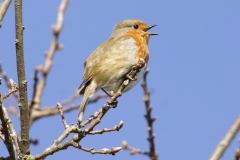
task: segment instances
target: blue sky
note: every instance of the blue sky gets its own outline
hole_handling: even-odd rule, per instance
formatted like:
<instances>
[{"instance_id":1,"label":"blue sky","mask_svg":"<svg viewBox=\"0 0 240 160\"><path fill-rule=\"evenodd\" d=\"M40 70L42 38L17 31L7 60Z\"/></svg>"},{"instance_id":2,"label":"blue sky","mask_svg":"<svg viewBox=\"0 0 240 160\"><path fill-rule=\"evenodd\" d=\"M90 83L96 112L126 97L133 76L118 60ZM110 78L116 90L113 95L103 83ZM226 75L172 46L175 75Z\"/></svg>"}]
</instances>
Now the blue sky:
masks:
<instances>
[{"instance_id":1,"label":"blue sky","mask_svg":"<svg viewBox=\"0 0 240 160\"><path fill-rule=\"evenodd\" d=\"M42 100L42 106L53 106L58 102L71 96L82 81L83 69L83 64L87 56L100 44L109 37L115 24L124 19L131 18L138 18L150 24L158 24L152 31L160 34L152 37L149 43L150 57L149 65L150 71L148 78L148 86L151 92L151 104L153 108L152 115L159 117L154 124L156 148L159 154L159 159L170 160L177 159L181 160L194 159L208 159L218 143L239 114L240 77L239 73L240 69L240 20L239 1L220 1L214 0L192 1L188 0L182 1L139 1L93 1L70 1L65 16L64 27L60 35L59 43L64 44L64 49L55 54L53 67L50 72ZM109 133L86 137L80 144L88 148L93 147L97 149L121 146L122 139L128 141L131 146L144 150L148 150L147 134L147 125L143 116L145 112L144 104L142 100L143 92L140 84L120 98L118 107L109 111L100 124L95 128L100 129L104 127L110 128L119 123L120 119L124 121L124 127L118 132ZM61 1L52 1L43 0L39 1L24 1L23 5L24 41L25 65L28 84L29 101L32 94L33 76L33 68L37 65L45 63L44 52L49 49L52 36L50 26L56 22L57 9ZM1 47L0 60L9 77L17 81L15 53L15 42L14 8L13 1L3 21L3 25L0 31L0 41ZM38 138L40 142L38 146L31 146L32 155L40 153L56 139L64 129L59 115L36 121L30 129L30 137ZM94 155L72 148L47 157L48 160L61 159L114 159L118 160L127 159L143 160L148 158L141 155L130 156L128 151L122 151L115 156L107 155ZM238 139L240 136L239 132L223 156L223 160L232 158L236 149L239 145ZM86 117L99 109L106 100L105 99L97 103L89 105L86 112ZM75 123L77 118L77 110L64 115L69 123ZM12 97L4 101L5 106L17 105ZM0 154L7 155L6 150L1 141L0 146ZM15 127L19 130L19 121L12 116ZM3 83L0 88L1 93L7 93L7 89ZM80 98L73 102L80 103Z\"/></svg>"}]
</instances>

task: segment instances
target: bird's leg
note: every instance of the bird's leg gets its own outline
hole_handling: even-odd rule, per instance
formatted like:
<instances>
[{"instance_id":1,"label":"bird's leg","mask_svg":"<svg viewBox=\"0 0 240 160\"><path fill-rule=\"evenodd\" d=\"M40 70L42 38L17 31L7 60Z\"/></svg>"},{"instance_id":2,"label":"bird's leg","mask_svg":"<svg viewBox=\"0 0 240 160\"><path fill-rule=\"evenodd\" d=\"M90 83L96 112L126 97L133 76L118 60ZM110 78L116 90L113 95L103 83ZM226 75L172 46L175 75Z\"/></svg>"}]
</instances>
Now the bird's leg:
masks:
<instances>
[{"instance_id":1,"label":"bird's leg","mask_svg":"<svg viewBox=\"0 0 240 160\"><path fill-rule=\"evenodd\" d=\"M109 94L105 89L101 88L101 90L107 94L110 98L114 96L114 92L112 90ZM110 105L114 107L117 106L118 101L116 100L110 103L107 103Z\"/></svg>"},{"instance_id":2,"label":"bird's leg","mask_svg":"<svg viewBox=\"0 0 240 160\"><path fill-rule=\"evenodd\" d=\"M126 76L126 78L131 80L132 81L136 81L137 79L137 78L135 75L133 78L133 74L134 76L137 72L137 68L134 64L134 66L132 66L130 73L129 72Z\"/></svg>"},{"instance_id":3,"label":"bird's leg","mask_svg":"<svg viewBox=\"0 0 240 160\"><path fill-rule=\"evenodd\" d=\"M101 88L102 91L106 93L109 97L112 97L111 93L109 94L105 89Z\"/></svg>"}]
</instances>

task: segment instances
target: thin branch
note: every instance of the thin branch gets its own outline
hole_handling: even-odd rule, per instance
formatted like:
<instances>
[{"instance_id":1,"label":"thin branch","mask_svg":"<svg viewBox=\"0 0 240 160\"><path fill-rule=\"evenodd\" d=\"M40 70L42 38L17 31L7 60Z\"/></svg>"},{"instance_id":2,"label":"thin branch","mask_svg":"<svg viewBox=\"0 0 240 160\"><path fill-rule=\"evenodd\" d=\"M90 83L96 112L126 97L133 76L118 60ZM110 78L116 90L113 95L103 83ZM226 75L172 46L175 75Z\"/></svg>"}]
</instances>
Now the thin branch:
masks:
<instances>
[{"instance_id":1,"label":"thin branch","mask_svg":"<svg viewBox=\"0 0 240 160\"><path fill-rule=\"evenodd\" d=\"M34 98L36 95L37 85L39 80L38 76L37 76L39 71L42 71L43 67L43 66L40 65L40 66L35 67L34 72L33 78L34 82L33 87L33 93L31 101L29 108L30 108L30 112L31 112L32 106L33 106L35 102L34 103Z\"/></svg>"},{"instance_id":2,"label":"thin branch","mask_svg":"<svg viewBox=\"0 0 240 160\"><path fill-rule=\"evenodd\" d=\"M240 115L239 115L230 128L226 134L220 142L213 153L212 154L210 158L208 159L211 160L216 160L220 159L226 149L230 144L233 139L236 135L237 133L240 129Z\"/></svg>"},{"instance_id":3,"label":"thin branch","mask_svg":"<svg viewBox=\"0 0 240 160\"><path fill-rule=\"evenodd\" d=\"M125 141L123 141L122 144L122 148L130 151L130 154L134 155L135 154L139 154L148 155L149 157L149 152L145 152L139 149L134 148L129 146L127 142Z\"/></svg>"},{"instance_id":4,"label":"thin branch","mask_svg":"<svg viewBox=\"0 0 240 160\"><path fill-rule=\"evenodd\" d=\"M96 112L92 115L90 115L88 119L80 124L80 128L84 127L88 124L93 120L97 118L102 111L102 108Z\"/></svg>"},{"instance_id":5,"label":"thin branch","mask_svg":"<svg viewBox=\"0 0 240 160\"><path fill-rule=\"evenodd\" d=\"M146 109L146 113L145 117L147 121L148 125L148 129L149 137L148 136L149 145L150 149L149 152L141 151L143 150L138 149L128 146L128 143L125 141L122 142L122 148L130 151L130 154L137 154L135 153L147 155L153 160L157 160L158 158L158 154L155 148L154 137L155 139L155 134L153 132L153 123L156 119L156 117L151 117L152 106L151 108L150 103L149 95L150 97L150 92L147 87L147 81L146 83L147 73L149 72L148 68L145 72L142 84L142 87L144 91L144 96L143 101L144 99Z\"/></svg>"},{"instance_id":6,"label":"thin branch","mask_svg":"<svg viewBox=\"0 0 240 160\"><path fill-rule=\"evenodd\" d=\"M41 118L53 115L58 114L58 110L57 110L56 106L51 106L53 107L44 107L44 108L39 110L35 110L32 112L31 119L33 121L35 121ZM63 111L64 113L69 112L75 109L79 109L79 105L81 104L75 104L77 105L72 105L66 108L63 108ZM108 96L105 94L100 94L98 95L94 98L89 101L89 105L91 103L97 102L100 99ZM65 99L65 105L66 103L67 99L66 101ZM59 103L62 104L62 103L63 102Z\"/></svg>"},{"instance_id":7,"label":"thin branch","mask_svg":"<svg viewBox=\"0 0 240 160\"><path fill-rule=\"evenodd\" d=\"M58 12L57 20L56 24L52 26L53 33L53 37L49 51L46 54L46 59L45 64L42 69L42 75L40 79L39 83L34 92L34 96L31 102L30 108L32 108L35 110L40 109L41 99L46 82L47 76L52 66L53 62L52 63L53 57L56 51L62 49L64 45L58 44L58 40L60 32L63 26L64 13L66 9L68 2L68 0L63 0L59 7Z\"/></svg>"},{"instance_id":8,"label":"thin branch","mask_svg":"<svg viewBox=\"0 0 240 160\"><path fill-rule=\"evenodd\" d=\"M117 105L116 101L119 96L121 96L123 90L136 75L145 64L140 60L138 64L137 65L132 67L131 73L135 72L133 73L135 74L129 74L131 78L127 77L126 76L126 80L124 80L118 91L112 96L108 102L108 105L104 104L102 108L98 111L100 113L96 113L94 114L98 116L95 118L95 116L91 116L89 119L91 119L84 122L83 121L84 125L88 123L93 119L91 118L93 117L94 121L89 125L89 127L84 130L80 130L78 126L73 124L65 129L65 131L61 134L57 140L55 140L53 144L42 153L31 158L34 159L41 159L45 158L49 155L64 149L66 149L70 146L81 149L87 151L91 151L88 149L84 148L78 144L81 140L83 138L88 134L91 133L89 132L94 133L92 131L97 124L99 124L104 115L105 115L110 108L115 108ZM116 147L118 148L112 148L112 150L107 149L103 149L95 152L106 154L108 153L113 155L121 149L121 147ZM71 133L79 133L74 135L71 139L67 141L62 144L59 144ZM115 126L113 130L118 130L122 127L123 123L122 121L118 126ZM79 124L77 124L81 127L83 125Z\"/></svg>"},{"instance_id":9,"label":"thin branch","mask_svg":"<svg viewBox=\"0 0 240 160\"><path fill-rule=\"evenodd\" d=\"M1 29L3 19L9 6L11 2L11 0L3 0L1 4L0 2L0 27Z\"/></svg>"},{"instance_id":10,"label":"thin branch","mask_svg":"<svg viewBox=\"0 0 240 160\"><path fill-rule=\"evenodd\" d=\"M0 118L2 122L2 131L5 136L4 139L5 137L4 143L7 148L8 152L9 152L10 158L15 160L15 152L12 142L12 137L10 131L8 129L8 122L9 118L7 114L7 110L4 106L2 102L2 96L0 93Z\"/></svg>"},{"instance_id":11,"label":"thin branch","mask_svg":"<svg viewBox=\"0 0 240 160\"><path fill-rule=\"evenodd\" d=\"M6 85L10 90L11 88L11 86L10 81L6 73L3 69L1 63L0 64L0 74L2 74L4 80L5 80ZM19 102L19 97L17 93L13 93L14 96L17 101Z\"/></svg>"},{"instance_id":12,"label":"thin branch","mask_svg":"<svg viewBox=\"0 0 240 160\"><path fill-rule=\"evenodd\" d=\"M27 82L25 76L24 56L23 43L23 33L24 27L22 23L22 0L15 0L15 16L16 34L16 38L15 42L16 48L17 70L18 76L19 89L20 97L20 101L19 105L20 111L21 134L21 153L24 155L28 155L30 154L29 141L29 116L28 105L27 86Z\"/></svg>"},{"instance_id":13,"label":"thin branch","mask_svg":"<svg viewBox=\"0 0 240 160\"><path fill-rule=\"evenodd\" d=\"M57 103L57 107L60 115L61 115L62 121L64 125L64 126L66 130L69 126L67 123L63 114L62 105L59 103Z\"/></svg>"},{"instance_id":14,"label":"thin branch","mask_svg":"<svg viewBox=\"0 0 240 160\"><path fill-rule=\"evenodd\" d=\"M9 83L11 87L8 92L9 93L7 93L3 95L3 99L7 98L8 97L13 93L18 92L18 88L19 89L16 83L11 79L10 78Z\"/></svg>"},{"instance_id":15,"label":"thin branch","mask_svg":"<svg viewBox=\"0 0 240 160\"><path fill-rule=\"evenodd\" d=\"M11 135L13 139L14 145L14 147L18 156L20 153L19 143L18 136L15 130L12 122L7 113L7 109L5 112L6 112L6 117L9 130Z\"/></svg>"},{"instance_id":16,"label":"thin branch","mask_svg":"<svg viewBox=\"0 0 240 160\"><path fill-rule=\"evenodd\" d=\"M79 140L79 134L78 134L76 135L72 138L73 139L67 141L63 144L61 144L52 148L51 150L46 150L42 153L31 158L31 160L39 160L45 158L49 155L51 155L58 151L66 149L70 146L72 146L76 148L80 149L84 151L89 152L93 154L110 154L115 155L115 153L119 152L121 149L121 147L115 147L114 149L114 147L110 150L111 149L104 148L100 150L95 150L92 148L88 149L83 147L80 145L79 145L77 141Z\"/></svg>"},{"instance_id":17,"label":"thin branch","mask_svg":"<svg viewBox=\"0 0 240 160\"><path fill-rule=\"evenodd\" d=\"M155 148L154 137L155 139L155 134L153 132L153 123L156 119L156 117L151 117L152 106L151 108L150 103L149 95L150 97L150 92L147 87L147 80L146 82L148 71L149 73L149 70L145 70L147 71L145 72L143 80L142 85L144 92L144 96L143 101L144 99L146 109L146 113L145 117L147 121L148 125L148 131L149 135L148 139L150 148L149 155L149 157L153 160L157 160L158 158L158 154Z\"/></svg>"},{"instance_id":18,"label":"thin branch","mask_svg":"<svg viewBox=\"0 0 240 160\"><path fill-rule=\"evenodd\" d=\"M119 152L121 149L121 147L112 147L112 149L105 148L98 150L94 150L94 148L88 148L90 149L86 148L85 148L80 145L78 145L78 148L84 151L89 152L93 154L108 154L115 155L115 153Z\"/></svg>"},{"instance_id":19,"label":"thin branch","mask_svg":"<svg viewBox=\"0 0 240 160\"><path fill-rule=\"evenodd\" d=\"M123 121L120 121L118 125L116 125L112 128L106 129L108 128L104 128L100 130L91 131L87 134L93 134L91 135L97 134L101 134L107 132L118 131L122 128L123 124Z\"/></svg>"},{"instance_id":20,"label":"thin branch","mask_svg":"<svg viewBox=\"0 0 240 160\"><path fill-rule=\"evenodd\" d=\"M70 133L80 133L81 131L78 127L77 125L72 125L70 126L64 130L64 132L59 136L57 140L55 140L51 146L47 148L44 152L51 150L55 150L54 148L60 145L60 144L65 138L69 136ZM56 152L58 151L57 149Z\"/></svg>"}]
</instances>

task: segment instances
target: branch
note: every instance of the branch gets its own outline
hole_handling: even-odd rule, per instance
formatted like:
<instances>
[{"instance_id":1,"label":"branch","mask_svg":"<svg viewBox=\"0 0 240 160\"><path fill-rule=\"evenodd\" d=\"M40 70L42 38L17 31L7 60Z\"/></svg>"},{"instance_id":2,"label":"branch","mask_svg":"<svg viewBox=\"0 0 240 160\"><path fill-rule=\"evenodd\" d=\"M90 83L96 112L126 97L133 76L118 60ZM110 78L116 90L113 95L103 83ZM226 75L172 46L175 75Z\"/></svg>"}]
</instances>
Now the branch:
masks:
<instances>
[{"instance_id":1,"label":"branch","mask_svg":"<svg viewBox=\"0 0 240 160\"><path fill-rule=\"evenodd\" d=\"M16 34L16 38L15 42L16 46L16 53L17 65L18 81L19 85L20 101L19 105L20 109L21 137L21 153L24 155L28 155L30 154L29 141L29 113L28 108L27 89L27 82L25 76L24 58L23 43L23 33L24 27L22 23L22 0L15 0L15 14Z\"/></svg>"},{"instance_id":2,"label":"branch","mask_svg":"<svg viewBox=\"0 0 240 160\"><path fill-rule=\"evenodd\" d=\"M101 134L107 132L118 131L122 128L123 124L123 121L120 121L118 125L116 125L112 128L108 129L106 128L104 128L100 130L91 131L87 134L93 134L91 135L97 134Z\"/></svg>"},{"instance_id":3,"label":"branch","mask_svg":"<svg viewBox=\"0 0 240 160\"><path fill-rule=\"evenodd\" d=\"M76 125L72 124L71 126L66 125L64 121L65 130L53 144L42 153L31 158L34 159L41 159L45 158L49 155L64 149L66 149L70 146L81 149L85 151L93 153L106 154L111 154L113 155L120 150L121 150L121 147L114 148L110 149L102 149L98 151L96 151L92 149L88 149L83 147L78 144L87 134L100 133L121 129L123 123L122 121L116 126L112 129L103 129L103 131L92 131L97 124L99 124L104 115L105 115L110 108L115 108L117 105L116 101L119 96L121 96L123 90L136 75L145 64L145 62L141 60L140 60L138 64L132 67L132 69L129 75L131 77L126 77L119 89L110 99L108 102L108 104L104 104L102 108L92 116L90 116L88 120L80 124ZM67 141L62 144L59 144L71 133L79 133L74 135L71 139ZM89 123L94 119L95 119L89 126L89 127L84 130L81 130L78 128L84 126ZM64 119L63 112L61 106L58 104L59 111L63 121Z\"/></svg>"},{"instance_id":4,"label":"branch","mask_svg":"<svg viewBox=\"0 0 240 160\"><path fill-rule=\"evenodd\" d=\"M95 153L100 154L108 154L115 155L115 153L119 152L121 149L121 147L115 147L117 148L112 147L112 149L105 148L98 150L94 150L94 148L88 148L90 149L86 148L85 148L80 145L78 145L78 148L84 151L89 152L93 154L97 154Z\"/></svg>"},{"instance_id":5,"label":"branch","mask_svg":"<svg viewBox=\"0 0 240 160\"><path fill-rule=\"evenodd\" d=\"M1 4L0 2L0 27L1 29L3 19L9 6L11 2L11 0L3 0Z\"/></svg>"},{"instance_id":6,"label":"branch","mask_svg":"<svg viewBox=\"0 0 240 160\"><path fill-rule=\"evenodd\" d=\"M54 107L46 107L42 109L38 110L34 110L32 113L31 118L32 121L35 121L41 118L53 115L58 114L58 110L57 110L56 106L52 106ZM78 109L80 104L75 104L77 105L72 105L66 108L63 108L63 111L64 113L69 112L75 109ZM100 94L98 95L94 98L89 101L89 105L91 103L97 102L100 99L108 96L104 94ZM63 105L69 103L69 100L74 98L72 97L67 100L65 100L59 104Z\"/></svg>"},{"instance_id":7,"label":"branch","mask_svg":"<svg viewBox=\"0 0 240 160\"><path fill-rule=\"evenodd\" d=\"M6 73L3 69L1 63L0 64L0 73L2 74L3 78L4 79L6 84L9 89L11 89L11 86L9 78L8 78ZM19 103L19 97L17 93L13 93L14 96Z\"/></svg>"},{"instance_id":8,"label":"branch","mask_svg":"<svg viewBox=\"0 0 240 160\"><path fill-rule=\"evenodd\" d=\"M130 151L130 154L133 154L131 155L139 153L138 154L148 155L149 157L149 153L147 152L142 151L142 150L131 147L130 147L126 141L123 141L122 144L122 148Z\"/></svg>"},{"instance_id":9,"label":"branch","mask_svg":"<svg viewBox=\"0 0 240 160\"><path fill-rule=\"evenodd\" d=\"M59 103L57 103L57 107L60 115L61 115L62 121L64 125L64 126L66 130L69 126L67 123L63 114L62 105Z\"/></svg>"},{"instance_id":10,"label":"branch","mask_svg":"<svg viewBox=\"0 0 240 160\"><path fill-rule=\"evenodd\" d=\"M228 131L224 137L220 142L213 153L212 154L209 160L216 160L220 159L227 147L228 147L235 136L240 129L240 115L239 115Z\"/></svg>"},{"instance_id":11,"label":"branch","mask_svg":"<svg viewBox=\"0 0 240 160\"><path fill-rule=\"evenodd\" d=\"M147 121L148 125L148 129L149 137L148 139L150 148L149 155L149 157L153 160L157 160L158 158L158 154L155 148L154 137L155 139L155 134L153 132L153 123L156 119L156 117L151 117L152 106L151 108L150 103L149 95L150 97L150 92L147 87L147 80L146 82L148 71L149 73L149 70L145 70L147 71L145 72L143 80L142 85L144 92L144 96L143 101L144 99L146 109L146 113L145 117Z\"/></svg>"},{"instance_id":12,"label":"branch","mask_svg":"<svg viewBox=\"0 0 240 160\"><path fill-rule=\"evenodd\" d=\"M150 97L150 92L147 87L147 81L146 83L147 73L149 72L148 68L145 72L142 84L142 87L144 91L144 96L143 101L144 99L146 109L146 113L145 117L147 121L148 125L148 130L149 136L148 140L149 142L150 150L149 152L145 152L139 149L138 149L128 146L128 143L125 141L122 142L122 148L130 151L130 154L137 154L135 153L147 155L153 160L157 160L158 158L158 154L155 148L154 137L155 139L155 134L153 132L153 123L156 119L156 117L151 117L152 106L151 108L150 103L149 95Z\"/></svg>"},{"instance_id":13,"label":"branch","mask_svg":"<svg viewBox=\"0 0 240 160\"><path fill-rule=\"evenodd\" d=\"M66 9L68 2L68 0L63 0L58 10L57 22L56 23L54 26L52 26L53 33L53 37L49 51L46 54L46 58L45 65L41 67L42 75L40 79L40 81L37 87L34 87L34 94L33 92L34 97L32 98L30 108L36 110L40 108L41 99L46 82L47 76L52 66L53 62L52 62L54 54L57 50L59 50L63 48L63 45L59 44L58 45L58 40L60 32L63 26L63 23L64 13ZM35 75L37 74L35 68ZM36 81L35 79L35 83L36 85Z\"/></svg>"},{"instance_id":14,"label":"branch","mask_svg":"<svg viewBox=\"0 0 240 160\"><path fill-rule=\"evenodd\" d=\"M15 153L16 151L19 156L19 152L20 153L18 144L17 140L17 136L14 128L10 119L8 115L7 110L4 106L2 102L2 96L0 93L0 118L2 122L2 131L5 136L4 139L4 143L6 146L8 151L11 158L11 159L15 159ZM15 149L13 146L12 139L15 145Z\"/></svg>"},{"instance_id":15,"label":"branch","mask_svg":"<svg viewBox=\"0 0 240 160\"><path fill-rule=\"evenodd\" d=\"M10 78L9 83L11 87L8 92L9 93L7 93L3 95L3 99L7 98L8 97L13 93L17 92L18 91L18 87L16 83L11 79Z\"/></svg>"},{"instance_id":16,"label":"branch","mask_svg":"<svg viewBox=\"0 0 240 160\"><path fill-rule=\"evenodd\" d=\"M93 115L89 116L89 118L85 121L80 124L80 128L83 128L84 127L88 124L93 120L97 118L102 111L102 107L101 109L94 113Z\"/></svg>"}]
</instances>

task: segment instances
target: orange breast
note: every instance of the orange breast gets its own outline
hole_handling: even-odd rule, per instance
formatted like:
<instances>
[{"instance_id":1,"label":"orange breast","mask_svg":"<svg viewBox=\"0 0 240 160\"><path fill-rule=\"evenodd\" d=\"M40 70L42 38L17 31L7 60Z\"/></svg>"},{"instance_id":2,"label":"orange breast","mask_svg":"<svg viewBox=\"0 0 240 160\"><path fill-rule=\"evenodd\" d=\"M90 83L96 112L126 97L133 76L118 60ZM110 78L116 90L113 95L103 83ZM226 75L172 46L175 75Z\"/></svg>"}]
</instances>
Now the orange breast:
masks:
<instances>
[{"instance_id":1,"label":"orange breast","mask_svg":"<svg viewBox=\"0 0 240 160\"><path fill-rule=\"evenodd\" d=\"M146 62L148 63L149 56L148 43L149 35L145 34L146 33L141 33L133 29L130 29L126 34L126 35L131 37L135 39L136 43L137 47L138 45L138 50L135 54L135 57L139 59L139 58L143 58L145 61Z\"/></svg>"}]
</instances>

